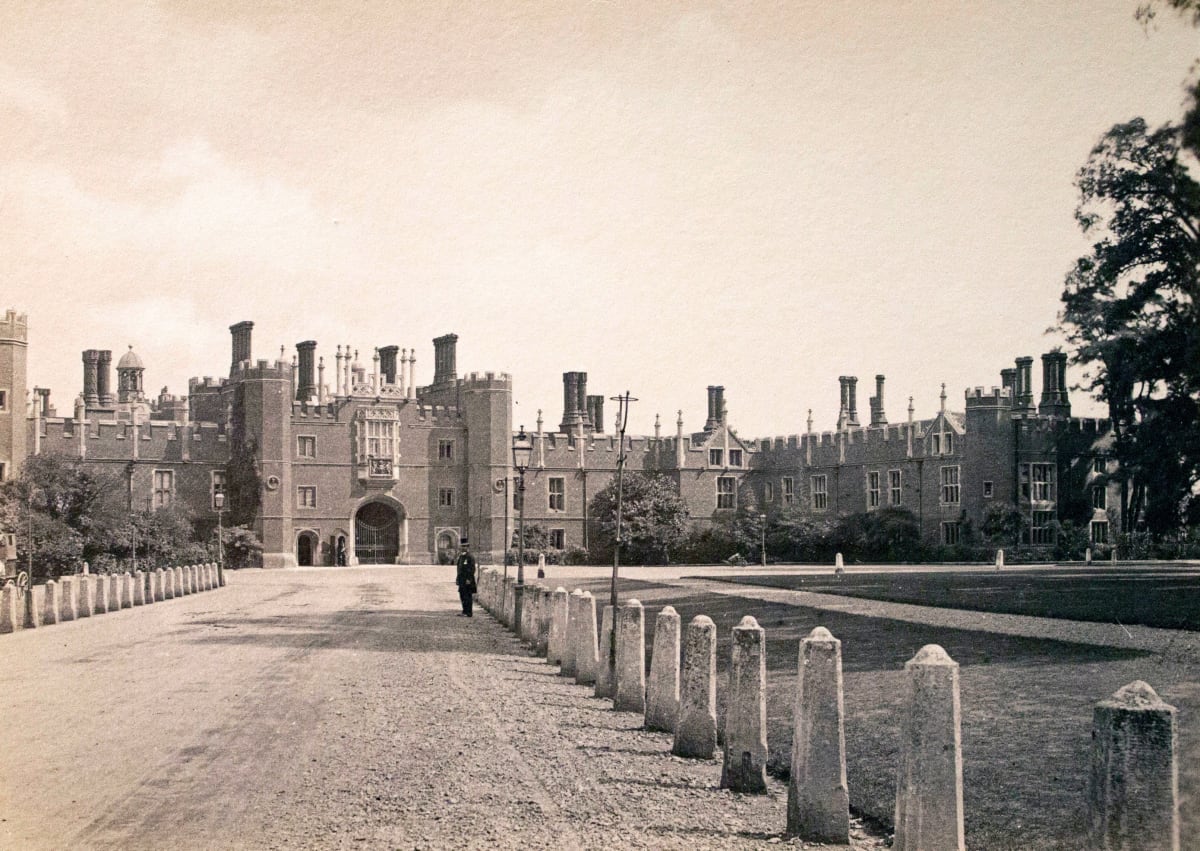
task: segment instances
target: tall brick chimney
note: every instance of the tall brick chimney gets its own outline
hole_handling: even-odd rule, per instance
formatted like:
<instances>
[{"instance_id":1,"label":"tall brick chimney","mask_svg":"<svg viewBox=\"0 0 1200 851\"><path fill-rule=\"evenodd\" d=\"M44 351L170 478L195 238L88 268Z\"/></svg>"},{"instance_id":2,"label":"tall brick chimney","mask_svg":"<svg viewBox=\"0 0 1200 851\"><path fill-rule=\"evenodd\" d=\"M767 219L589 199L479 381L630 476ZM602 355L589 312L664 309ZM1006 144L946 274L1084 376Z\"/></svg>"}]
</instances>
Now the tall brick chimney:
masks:
<instances>
[{"instance_id":1,"label":"tall brick chimney","mask_svg":"<svg viewBox=\"0 0 1200 851\"><path fill-rule=\"evenodd\" d=\"M1025 356L1016 358L1015 362L1016 370L1016 376L1014 408L1029 410L1033 409L1032 370L1033 357Z\"/></svg>"},{"instance_id":2,"label":"tall brick chimney","mask_svg":"<svg viewBox=\"0 0 1200 851\"><path fill-rule=\"evenodd\" d=\"M456 381L456 344L458 338L456 334L447 334L433 340L435 352L435 371L433 385L439 385Z\"/></svg>"},{"instance_id":3,"label":"tall brick chimney","mask_svg":"<svg viewBox=\"0 0 1200 851\"><path fill-rule=\"evenodd\" d=\"M112 354L111 350L102 350L98 352L97 373L97 393L101 405L113 405L114 399L111 387L111 370Z\"/></svg>"},{"instance_id":4,"label":"tall brick chimney","mask_svg":"<svg viewBox=\"0 0 1200 851\"><path fill-rule=\"evenodd\" d=\"M306 401L316 395L316 388L314 368L316 341L310 340L296 344L299 356L298 361L298 374L296 390L296 400L301 401Z\"/></svg>"},{"instance_id":5,"label":"tall brick chimney","mask_svg":"<svg viewBox=\"0 0 1200 851\"><path fill-rule=\"evenodd\" d=\"M880 426L888 424L884 408L884 390L885 376L881 374L875 375L876 389L876 395L869 400L870 408L870 426Z\"/></svg>"},{"instance_id":6,"label":"tall brick chimney","mask_svg":"<svg viewBox=\"0 0 1200 851\"><path fill-rule=\"evenodd\" d=\"M397 356L400 347L393 345L383 347L379 350L380 358L380 369L384 383L393 386L396 382Z\"/></svg>"},{"instance_id":7,"label":"tall brick chimney","mask_svg":"<svg viewBox=\"0 0 1200 851\"><path fill-rule=\"evenodd\" d=\"M604 433L604 397L601 395L587 395L587 412L591 425L592 430L596 433Z\"/></svg>"},{"instance_id":8,"label":"tall brick chimney","mask_svg":"<svg viewBox=\"0 0 1200 851\"><path fill-rule=\"evenodd\" d=\"M83 378L83 396L86 404L94 406L99 403L98 386L98 372L99 350L89 349L82 352L82 360L84 365Z\"/></svg>"},{"instance_id":9,"label":"tall brick chimney","mask_svg":"<svg viewBox=\"0 0 1200 851\"><path fill-rule=\"evenodd\" d=\"M580 423L586 421L587 415L586 372L563 372L564 403L563 408L563 418L559 428L560 432L575 434Z\"/></svg>"},{"instance_id":10,"label":"tall brick chimney","mask_svg":"<svg viewBox=\"0 0 1200 851\"><path fill-rule=\"evenodd\" d=\"M1066 383L1066 369L1067 355L1062 352L1051 352L1042 355L1043 373L1042 391L1039 411L1041 415L1070 417L1070 405Z\"/></svg>"},{"instance_id":11,"label":"tall brick chimney","mask_svg":"<svg viewBox=\"0 0 1200 851\"><path fill-rule=\"evenodd\" d=\"M254 323L250 321L243 321L230 326L231 338L231 366L230 371L231 375L238 368L239 364L250 361L252 356L251 351L251 334Z\"/></svg>"},{"instance_id":12,"label":"tall brick chimney","mask_svg":"<svg viewBox=\"0 0 1200 851\"><path fill-rule=\"evenodd\" d=\"M704 431L712 431L725 422L724 386L711 386L707 387L708 395L708 412Z\"/></svg>"}]
</instances>

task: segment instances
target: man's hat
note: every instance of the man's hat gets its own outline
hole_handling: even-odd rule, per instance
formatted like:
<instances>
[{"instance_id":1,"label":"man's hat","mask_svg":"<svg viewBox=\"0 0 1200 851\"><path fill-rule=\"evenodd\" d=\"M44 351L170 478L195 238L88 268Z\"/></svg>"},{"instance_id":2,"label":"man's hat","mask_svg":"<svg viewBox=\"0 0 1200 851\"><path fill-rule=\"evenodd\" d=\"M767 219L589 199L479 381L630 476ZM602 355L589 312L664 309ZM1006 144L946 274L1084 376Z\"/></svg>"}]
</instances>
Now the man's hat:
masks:
<instances>
[{"instance_id":1,"label":"man's hat","mask_svg":"<svg viewBox=\"0 0 1200 851\"><path fill-rule=\"evenodd\" d=\"M468 546L468 541L467 537L463 537L460 542L460 546L463 548L467 548Z\"/></svg>"}]
</instances>

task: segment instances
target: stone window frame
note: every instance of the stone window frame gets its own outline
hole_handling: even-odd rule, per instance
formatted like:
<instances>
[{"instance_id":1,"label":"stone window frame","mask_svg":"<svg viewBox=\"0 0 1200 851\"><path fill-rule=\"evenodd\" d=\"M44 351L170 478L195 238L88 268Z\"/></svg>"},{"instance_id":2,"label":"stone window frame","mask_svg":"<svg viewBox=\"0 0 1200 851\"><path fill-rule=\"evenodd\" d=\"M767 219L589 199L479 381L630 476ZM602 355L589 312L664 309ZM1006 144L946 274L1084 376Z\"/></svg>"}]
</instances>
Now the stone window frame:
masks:
<instances>
[{"instance_id":1,"label":"stone window frame","mask_svg":"<svg viewBox=\"0 0 1200 851\"><path fill-rule=\"evenodd\" d=\"M888 471L889 491L889 505L894 506L900 506L903 502L903 479L902 470L898 469L891 469Z\"/></svg>"},{"instance_id":2,"label":"stone window frame","mask_svg":"<svg viewBox=\"0 0 1200 851\"><path fill-rule=\"evenodd\" d=\"M994 498L994 483L990 480L984 480L982 484L983 492L983 499L990 499Z\"/></svg>"},{"instance_id":3,"label":"stone window frame","mask_svg":"<svg viewBox=\"0 0 1200 851\"><path fill-rule=\"evenodd\" d=\"M708 456L709 466L719 468L725 466L723 462L724 458L724 453L722 448L712 447L708 450L709 455Z\"/></svg>"},{"instance_id":4,"label":"stone window frame","mask_svg":"<svg viewBox=\"0 0 1200 851\"><path fill-rule=\"evenodd\" d=\"M1049 510L1036 510L1031 512L1030 521L1029 540L1031 545L1037 546L1052 545L1054 541L1054 512Z\"/></svg>"},{"instance_id":5,"label":"stone window frame","mask_svg":"<svg viewBox=\"0 0 1200 851\"><path fill-rule=\"evenodd\" d=\"M811 492L812 510L817 511L824 511L828 509L828 476L824 474L811 475Z\"/></svg>"},{"instance_id":6,"label":"stone window frame","mask_svg":"<svg viewBox=\"0 0 1200 851\"><path fill-rule=\"evenodd\" d=\"M565 542L565 528L551 528L548 533L548 544L551 549L562 550L566 549Z\"/></svg>"},{"instance_id":7,"label":"stone window frame","mask_svg":"<svg viewBox=\"0 0 1200 851\"><path fill-rule=\"evenodd\" d=\"M6 471L7 467L5 462L0 462L0 482L6 481Z\"/></svg>"},{"instance_id":8,"label":"stone window frame","mask_svg":"<svg viewBox=\"0 0 1200 851\"><path fill-rule=\"evenodd\" d=\"M743 450L739 448L730 448L728 451L728 467L741 468L744 462Z\"/></svg>"},{"instance_id":9,"label":"stone window frame","mask_svg":"<svg viewBox=\"0 0 1200 851\"><path fill-rule=\"evenodd\" d=\"M565 512L565 477L559 476L552 476L547 478L547 506L549 511L554 512Z\"/></svg>"},{"instance_id":10,"label":"stone window frame","mask_svg":"<svg viewBox=\"0 0 1200 851\"><path fill-rule=\"evenodd\" d=\"M1089 528L1089 539L1092 544L1107 544L1109 541L1109 522L1106 518L1102 520L1091 520Z\"/></svg>"},{"instance_id":11,"label":"stone window frame","mask_svg":"<svg viewBox=\"0 0 1200 851\"><path fill-rule=\"evenodd\" d=\"M1091 504L1093 509L1108 510L1107 488L1105 485L1094 485L1091 489Z\"/></svg>"},{"instance_id":12,"label":"stone window frame","mask_svg":"<svg viewBox=\"0 0 1200 851\"><path fill-rule=\"evenodd\" d=\"M456 497L455 488L451 487L439 487L438 496L438 507L442 509L451 509L455 507L456 503Z\"/></svg>"},{"instance_id":13,"label":"stone window frame","mask_svg":"<svg viewBox=\"0 0 1200 851\"><path fill-rule=\"evenodd\" d=\"M867 474L867 505L868 509L878 509L881 505L881 486L880 473L877 471L869 471Z\"/></svg>"},{"instance_id":14,"label":"stone window frame","mask_svg":"<svg viewBox=\"0 0 1200 851\"><path fill-rule=\"evenodd\" d=\"M296 437L297 442L296 447L297 457L315 459L317 456L317 440L316 435L306 434L298 434ZM311 448L311 452L305 452L306 447Z\"/></svg>"},{"instance_id":15,"label":"stone window frame","mask_svg":"<svg viewBox=\"0 0 1200 851\"><path fill-rule=\"evenodd\" d=\"M1055 464L1048 462L1030 462L1029 467L1029 482L1030 488L1029 493L1031 502L1053 502L1055 498Z\"/></svg>"},{"instance_id":16,"label":"stone window frame","mask_svg":"<svg viewBox=\"0 0 1200 851\"><path fill-rule=\"evenodd\" d=\"M438 461L454 461L455 440L452 438L438 438Z\"/></svg>"},{"instance_id":17,"label":"stone window frame","mask_svg":"<svg viewBox=\"0 0 1200 851\"><path fill-rule=\"evenodd\" d=\"M736 478L729 476L718 476L715 481L716 493L716 510L735 510L737 506L736 492L737 494Z\"/></svg>"},{"instance_id":18,"label":"stone window frame","mask_svg":"<svg viewBox=\"0 0 1200 851\"><path fill-rule=\"evenodd\" d=\"M303 485L297 486L296 503L298 508L310 508L314 509L318 507L318 488L314 485Z\"/></svg>"},{"instance_id":19,"label":"stone window frame","mask_svg":"<svg viewBox=\"0 0 1200 851\"><path fill-rule=\"evenodd\" d=\"M961 539L961 522L957 520L941 522L942 542L943 546L953 546L958 545Z\"/></svg>"},{"instance_id":20,"label":"stone window frame","mask_svg":"<svg viewBox=\"0 0 1200 851\"><path fill-rule=\"evenodd\" d=\"M171 469L153 469L152 474L152 506L155 510L173 505L175 493L175 471Z\"/></svg>"},{"instance_id":21,"label":"stone window frame","mask_svg":"<svg viewBox=\"0 0 1200 851\"><path fill-rule=\"evenodd\" d=\"M769 503L774 502L774 487L772 482L764 482L764 502Z\"/></svg>"},{"instance_id":22,"label":"stone window frame","mask_svg":"<svg viewBox=\"0 0 1200 851\"><path fill-rule=\"evenodd\" d=\"M1107 459L1103 456L1095 456L1092 460L1092 468L1091 472L1095 475L1105 475L1107 472Z\"/></svg>"},{"instance_id":23,"label":"stone window frame","mask_svg":"<svg viewBox=\"0 0 1200 851\"><path fill-rule=\"evenodd\" d=\"M940 467L940 504L946 506L958 505L961 501L961 470L960 465L948 465Z\"/></svg>"},{"instance_id":24,"label":"stone window frame","mask_svg":"<svg viewBox=\"0 0 1200 851\"><path fill-rule=\"evenodd\" d=\"M781 491L783 504L789 506L794 504L795 496L794 477L789 476L781 477Z\"/></svg>"},{"instance_id":25,"label":"stone window frame","mask_svg":"<svg viewBox=\"0 0 1200 851\"><path fill-rule=\"evenodd\" d=\"M0 388L0 411L4 411L7 410L7 397L8 391Z\"/></svg>"}]
</instances>

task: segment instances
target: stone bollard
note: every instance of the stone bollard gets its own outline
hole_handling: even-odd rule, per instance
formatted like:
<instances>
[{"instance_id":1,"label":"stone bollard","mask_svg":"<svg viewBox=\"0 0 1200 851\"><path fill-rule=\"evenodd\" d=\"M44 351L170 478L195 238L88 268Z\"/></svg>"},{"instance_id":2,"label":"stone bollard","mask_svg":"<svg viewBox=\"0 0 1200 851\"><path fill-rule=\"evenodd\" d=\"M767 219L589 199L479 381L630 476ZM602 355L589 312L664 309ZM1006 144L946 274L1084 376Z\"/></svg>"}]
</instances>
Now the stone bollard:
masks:
<instances>
[{"instance_id":1,"label":"stone bollard","mask_svg":"<svg viewBox=\"0 0 1200 851\"><path fill-rule=\"evenodd\" d=\"M122 608L130 608L135 604L134 600L135 578L132 573L122 573Z\"/></svg>"},{"instance_id":2,"label":"stone bollard","mask_svg":"<svg viewBox=\"0 0 1200 851\"><path fill-rule=\"evenodd\" d=\"M688 626L685 637L680 696L680 704L672 753L683 757L712 759L716 745L716 626L708 616L698 615Z\"/></svg>"},{"instance_id":3,"label":"stone bollard","mask_svg":"<svg viewBox=\"0 0 1200 851\"><path fill-rule=\"evenodd\" d=\"M681 619L672 606L666 606L657 615L654 635L644 724L647 730L674 733L679 704L680 658L680 637Z\"/></svg>"},{"instance_id":4,"label":"stone bollard","mask_svg":"<svg viewBox=\"0 0 1200 851\"><path fill-rule=\"evenodd\" d=\"M959 667L938 644L925 645L906 665L907 696L900 720L901 735L897 784L894 848L900 851L917 851L921 849L965 849L964 834Z\"/></svg>"},{"instance_id":5,"label":"stone bollard","mask_svg":"<svg viewBox=\"0 0 1200 851\"><path fill-rule=\"evenodd\" d=\"M1180 831L1178 779L1175 749L1175 708L1165 703L1147 683L1135 681L1119 689L1112 697L1097 704L1094 709L1090 779L1088 792L1090 849L1148 851L1155 849L1180 850Z\"/></svg>"},{"instance_id":6,"label":"stone bollard","mask_svg":"<svg viewBox=\"0 0 1200 851\"><path fill-rule=\"evenodd\" d=\"M85 573L76 577L77 592L76 601L76 618L86 618L92 616L94 607L93 577Z\"/></svg>"},{"instance_id":7,"label":"stone bollard","mask_svg":"<svg viewBox=\"0 0 1200 851\"><path fill-rule=\"evenodd\" d=\"M59 581L59 622L72 621L76 619L76 584L73 576L62 576Z\"/></svg>"},{"instance_id":8,"label":"stone bollard","mask_svg":"<svg viewBox=\"0 0 1200 851\"><path fill-rule=\"evenodd\" d=\"M840 573L844 571L844 561L842 552L837 552L835 556L835 572Z\"/></svg>"},{"instance_id":9,"label":"stone bollard","mask_svg":"<svg viewBox=\"0 0 1200 851\"><path fill-rule=\"evenodd\" d=\"M155 597L156 601L164 601L171 598L169 583L169 572L159 568L155 572L158 578L158 589Z\"/></svg>"},{"instance_id":10,"label":"stone bollard","mask_svg":"<svg viewBox=\"0 0 1200 851\"><path fill-rule=\"evenodd\" d=\"M1004 550L1001 548L997 550L995 560L995 566L996 570L1001 570L1005 565L1005 561Z\"/></svg>"},{"instance_id":11,"label":"stone bollard","mask_svg":"<svg viewBox=\"0 0 1200 851\"><path fill-rule=\"evenodd\" d=\"M215 584L215 565L212 563L205 563L201 569L201 584L203 592L212 590Z\"/></svg>"},{"instance_id":12,"label":"stone bollard","mask_svg":"<svg viewBox=\"0 0 1200 851\"><path fill-rule=\"evenodd\" d=\"M161 578L156 571L150 570L145 573L146 592L145 590L147 605L162 600Z\"/></svg>"},{"instance_id":13,"label":"stone bollard","mask_svg":"<svg viewBox=\"0 0 1200 851\"><path fill-rule=\"evenodd\" d=\"M178 566L174 568L175 580L175 596L180 597L185 596L187 592L185 581L184 567Z\"/></svg>"},{"instance_id":14,"label":"stone bollard","mask_svg":"<svg viewBox=\"0 0 1200 851\"><path fill-rule=\"evenodd\" d=\"M1085 551L1085 565L1091 565L1093 560L1093 553L1091 547L1087 547Z\"/></svg>"},{"instance_id":15,"label":"stone bollard","mask_svg":"<svg viewBox=\"0 0 1200 851\"><path fill-rule=\"evenodd\" d=\"M596 680L594 691L594 696L600 698L614 699L616 690L616 652L614 626L614 613L612 605L606 605L603 610L598 645L598 654Z\"/></svg>"},{"instance_id":16,"label":"stone bollard","mask_svg":"<svg viewBox=\"0 0 1200 851\"><path fill-rule=\"evenodd\" d=\"M13 633L18 627L18 607L17 602L18 590L15 584L10 581L5 583L0 591L0 634Z\"/></svg>"},{"instance_id":17,"label":"stone bollard","mask_svg":"<svg viewBox=\"0 0 1200 851\"><path fill-rule=\"evenodd\" d=\"M575 682L580 685L594 685L596 680L597 662L596 614L595 599L590 592L584 591L578 603L579 616L574 636L575 647L574 656L576 671Z\"/></svg>"},{"instance_id":18,"label":"stone bollard","mask_svg":"<svg viewBox=\"0 0 1200 851\"><path fill-rule=\"evenodd\" d=\"M549 635L552 616L552 593L549 587L538 585L538 596L535 644L535 651L538 656L544 657L548 656Z\"/></svg>"},{"instance_id":19,"label":"stone bollard","mask_svg":"<svg viewBox=\"0 0 1200 851\"><path fill-rule=\"evenodd\" d=\"M514 626L513 619L515 612L515 602L514 597L515 577L507 577L504 579L502 619L501 620L504 626L511 630Z\"/></svg>"},{"instance_id":20,"label":"stone bollard","mask_svg":"<svg viewBox=\"0 0 1200 851\"><path fill-rule=\"evenodd\" d=\"M816 627L800 644L794 719L794 728L787 810L787 835L799 837L804 840L832 844L849 845L848 790L845 751L843 683L840 642L823 627Z\"/></svg>"},{"instance_id":21,"label":"stone bollard","mask_svg":"<svg viewBox=\"0 0 1200 851\"><path fill-rule=\"evenodd\" d=\"M123 607L122 604L123 581L120 574L113 573L108 576L109 592L109 611L117 611Z\"/></svg>"},{"instance_id":22,"label":"stone bollard","mask_svg":"<svg viewBox=\"0 0 1200 851\"><path fill-rule=\"evenodd\" d=\"M560 670L560 675L574 678L577 674L577 634L581 620L581 602L583 595L583 590L576 588L568 597L568 604L566 638Z\"/></svg>"},{"instance_id":23,"label":"stone bollard","mask_svg":"<svg viewBox=\"0 0 1200 851\"><path fill-rule=\"evenodd\" d=\"M140 571L135 571L131 576L131 598L133 606L144 606L146 603L146 589L145 574Z\"/></svg>"},{"instance_id":24,"label":"stone bollard","mask_svg":"<svg viewBox=\"0 0 1200 851\"><path fill-rule=\"evenodd\" d=\"M553 665L562 665L565 651L564 647L567 637L567 617L568 595L565 589L560 586L554 590L551 596L550 610L550 627L548 639L547 658L548 662Z\"/></svg>"},{"instance_id":25,"label":"stone bollard","mask_svg":"<svg viewBox=\"0 0 1200 851\"><path fill-rule=\"evenodd\" d=\"M58 584L51 578L43 585L44 591L42 613L42 622L46 625L54 625L60 622L60 589Z\"/></svg>"},{"instance_id":26,"label":"stone bollard","mask_svg":"<svg viewBox=\"0 0 1200 851\"><path fill-rule=\"evenodd\" d=\"M25 589L22 600L24 629L36 629L42 625L42 608L46 603L46 587L38 585L32 585Z\"/></svg>"},{"instance_id":27,"label":"stone bollard","mask_svg":"<svg viewBox=\"0 0 1200 851\"><path fill-rule=\"evenodd\" d=\"M204 565L194 565L191 569L191 589L192 593L198 593L202 590L200 586L201 584L200 576Z\"/></svg>"},{"instance_id":28,"label":"stone bollard","mask_svg":"<svg viewBox=\"0 0 1200 851\"><path fill-rule=\"evenodd\" d=\"M761 794L767 792L766 781L767 743L766 734L766 672L765 631L752 616L746 615L733 630L732 653L725 721L723 766L720 786L735 792Z\"/></svg>"},{"instance_id":29,"label":"stone bollard","mask_svg":"<svg viewBox=\"0 0 1200 851\"><path fill-rule=\"evenodd\" d=\"M613 710L636 712L644 715L646 704L645 648L644 609L639 600L631 599L626 604L619 607L617 614L617 640L616 685Z\"/></svg>"},{"instance_id":30,"label":"stone bollard","mask_svg":"<svg viewBox=\"0 0 1200 851\"><path fill-rule=\"evenodd\" d=\"M107 613L110 609L109 601L110 593L110 586L107 575L97 574L94 578L94 585L93 614L97 615Z\"/></svg>"}]
</instances>

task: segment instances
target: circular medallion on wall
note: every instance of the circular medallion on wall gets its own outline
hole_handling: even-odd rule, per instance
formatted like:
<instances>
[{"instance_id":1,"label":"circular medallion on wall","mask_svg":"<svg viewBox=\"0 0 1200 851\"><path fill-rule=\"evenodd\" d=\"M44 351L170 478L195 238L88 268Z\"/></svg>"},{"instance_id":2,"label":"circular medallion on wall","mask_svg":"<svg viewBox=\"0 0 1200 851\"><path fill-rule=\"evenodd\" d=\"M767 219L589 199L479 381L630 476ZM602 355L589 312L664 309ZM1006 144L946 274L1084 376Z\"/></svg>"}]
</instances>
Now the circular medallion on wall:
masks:
<instances>
[{"instance_id":1,"label":"circular medallion on wall","mask_svg":"<svg viewBox=\"0 0 1200 851\"><path fill-rule=\"evenodd\" d=\"M273 491L278 489L280 485L280 480L278 476L273 475L266 477L265 484L267 489Z\"/></svg>"}]
</instances>

